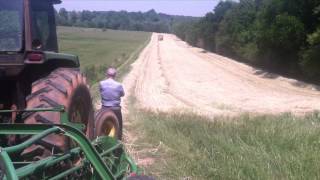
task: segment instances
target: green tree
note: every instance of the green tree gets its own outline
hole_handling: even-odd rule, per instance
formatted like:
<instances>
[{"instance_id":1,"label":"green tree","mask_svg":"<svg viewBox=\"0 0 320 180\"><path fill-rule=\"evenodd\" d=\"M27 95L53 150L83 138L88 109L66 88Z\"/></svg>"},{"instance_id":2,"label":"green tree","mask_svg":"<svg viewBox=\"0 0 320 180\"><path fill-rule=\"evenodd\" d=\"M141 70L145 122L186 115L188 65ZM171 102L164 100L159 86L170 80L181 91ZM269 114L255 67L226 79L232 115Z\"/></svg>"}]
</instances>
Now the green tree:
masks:
<instances>
[{"instance_id":1,"label":"green tree","mask_svg":"<svg viewBox=\"0 0 320 180\"><path fill-rule=\"evenodd\" d=\"M262 25L259 30L258 37L257 41L259 49L261 49L259 52L262 57L268 61L274 66L288 68L288 66L296 64L298 60L298 54L302 45L303 45L305 38L305 32L304 25L297 17L291 16L286 13L284 14L280 14L276 16L274 21L269 25Z\"/></svg>"},{"instance_id":2,"label":"green tree","mask_svg":"<svg viewBox=\"0 0 320 180\"><path fill-rule=\"evenodd\" d=\"M238 4L234 4L224 11L224 17L219 24L216 41L216 51L222 54L240 59L249 61L254 62L257 53L256 40L256 21L258 5L262 4L256 1L252 0L247 0L245 1L241 1Z\"/></svg>"},{"instance_id":3,"label":"green tree","mask_svg":"<svg viewBox=\"0 0 320 180\"><path fill-rule=\"evenodd\" d=\"M59 25L63 25L66 26L70 25L68 22L68 13L66 9L64 8L62 8L59 10L58 17L57 21Z\"/></svg>"},{"instance_id":4,"label":"green tree","mask_svg":"<svg viewBox=\"0 0 320 180\"><path fill-rule=\"evenodd\" d=\"M310 46L310 47L302 52L302 58L301 65L305 74L309 77L312 78L316 78L320 76L320 27L317 28L319 29L315 32L309 35L307 39Z\"/></svg>"}]
</instances>

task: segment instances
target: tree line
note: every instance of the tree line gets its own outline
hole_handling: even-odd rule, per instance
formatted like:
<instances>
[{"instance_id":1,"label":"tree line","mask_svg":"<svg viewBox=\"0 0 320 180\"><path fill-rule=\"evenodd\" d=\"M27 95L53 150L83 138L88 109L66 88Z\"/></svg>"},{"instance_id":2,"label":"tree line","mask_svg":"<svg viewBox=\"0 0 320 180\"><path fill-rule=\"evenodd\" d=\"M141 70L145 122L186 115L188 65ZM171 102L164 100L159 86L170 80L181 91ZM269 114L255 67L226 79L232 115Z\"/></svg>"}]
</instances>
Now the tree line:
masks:
<instances>
[{"instance_id":1,"label":"tree line","mask_svg":"<svg viewBox=\"0 0 320 180\"><path fill-rule=\"evenodd\" d=\"M214 8L213 12L208 13L202 19L185 22L174 23L172 29L176 35L190 44L196 46L258 66L263 67L275 72L319 83L320 71L320 0L241 0L238 2L228 1L222 1Z\"/></svg>"},{"instance_id":2,"label":"tree line","mask_svg":"<svg viewBox=\"0 0 320 180\"><path fill-rule=\"evenodd\" d=\"M62 8L58 11L56 11L57 24L63 26L75 26L80 27L99 28L104 29L127 30L138 31L159 32L168 33L172 32L172 25L178 22L185 22L191 20L198 19L198 18L182 16L177 16L167 15L162 13L158 13L153 9L146 12L132 12L122 11L118 12L114 11L86 11L88 10L80 11L68 11L64 8Z\"/></svg>"}]
</instances>

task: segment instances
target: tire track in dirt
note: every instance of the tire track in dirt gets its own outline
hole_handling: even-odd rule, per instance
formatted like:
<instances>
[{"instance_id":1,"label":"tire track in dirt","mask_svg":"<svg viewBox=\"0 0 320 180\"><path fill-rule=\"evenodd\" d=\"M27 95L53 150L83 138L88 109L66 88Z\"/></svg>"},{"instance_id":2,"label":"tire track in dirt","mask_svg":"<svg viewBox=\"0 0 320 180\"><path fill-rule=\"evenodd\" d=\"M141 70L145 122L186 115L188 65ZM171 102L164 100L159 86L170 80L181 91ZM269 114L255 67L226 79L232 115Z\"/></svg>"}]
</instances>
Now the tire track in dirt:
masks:
<instances>
[{"instance_id":1,"label":"tire track in dirt","mask_svg":"<svg viewBox=\"0 0 320 180\"><path fill-rule=\"evenodd\" d=\"M126 92L133 92L134 97L138 100L138 103L142 108L150 110L155 110L157 111L174 109L177 104L180 107L185 107L186 105L175 98L171 94L167 93L168 89L169 83L165 78L162 71L160 64L160 57L158 53L157 42L157 37L153 35L151 38L150 42L147 46L143 51L137 61L132 65L132 69L130 73L124 80L123 82ZM124 108L128 103L128 99L131 95L127 95L124 99Z\"/></svg>"},{"instance_id":2,"label":"tire track in dirt","mask_svg":"<svg viewBox=\"0 0 320 180\"><path fill-rule=\"evenodd\" d=\"M228 58L212 53L203 53L202 49L191 47L173 35L164 35L164 41L158 41L158 34L154 33L148 45L143 51L138 59L132 66L132 70L124 80L124 84L127 92L132 92L134 97L136 97L139 107L150 110L159 111L189 111L208 116L217 115L234 115L245 112L275 114L287 112L291 112L297 114L304 114L316 110L320 110L320 92L315 90L317 87L305 83L264 72Z\"/></svg>"}]
</instances>

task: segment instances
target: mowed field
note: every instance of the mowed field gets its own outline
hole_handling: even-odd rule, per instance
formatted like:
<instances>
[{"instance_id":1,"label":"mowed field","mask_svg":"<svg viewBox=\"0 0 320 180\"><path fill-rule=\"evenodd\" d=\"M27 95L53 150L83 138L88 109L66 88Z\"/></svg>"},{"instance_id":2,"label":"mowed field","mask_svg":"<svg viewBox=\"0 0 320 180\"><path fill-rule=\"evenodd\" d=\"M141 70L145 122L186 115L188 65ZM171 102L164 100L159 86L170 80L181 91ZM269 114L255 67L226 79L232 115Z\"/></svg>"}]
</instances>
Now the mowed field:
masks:
<instances>
[{"instance_id":1,"label":"mowed field","mask_svg":"<svg viewBox=\"0 0 320 180\"><path fill-rule=\"evenodd\" d=\"M235 116L243 113L258 114L273 114L290 113L303 115L320 109L320 91L318 86L313 85L267 72L236 61L236 60L221 56L215 53L205 52L201 49L190 46L173 35L165 34L163 41L158 41L158 34L155 33L152 37L150 42L134 65L132 72L124 83L129 89L133 81L137 83L133 85L134 94L142 108L157 111L174 112L181 111L183 112L190 111L210 117L230 115Z\"/></svg>"},{"instance_id":2,"label":"mowed field","mask_svg":"<svg viewBox=\"0 0 320 180\"><path fill-rule=\"evenodd\" d=\"M145 32L124 31L106 30L91 28L65 27L58 27L58 35L60 52L73 54L79 56L82 72L84 72L91 86L91 93L96 105L98 102L97 108L99 108L99 102L100 96L98 92L98 84L97 82L103 79L106 68L111 66L118 69L118 80L121 80L124 75L130 70L130 64L135 61L139 54L148 43L150 39L151 33Z\"/></svg>"},{"instance_id":3,"label":"mowed field","mask_svg":"<svg viewBox=\"0 0 320 180\"><path fill-rule=\"evenodd\" d=\"M60 27L58 27L58 34L60 50L62 52L74 54L79 56L81 64L81 68L84 69L89 66L100 66L102 65L118 67L123 63L130 58L131 55L137 51L141 50L150 37L151 34L146 32L121 31L109 30L104 31L100 29L88 28Z\"/></svg>"},{"instance_id":4,"label":"mowed field","mask_svg":"<svg viewBox=\"0 0 320 180\"><path fill-rule=\"evenodd\" d=\"M58 29L58 35L60 52L73 54L79 56L81 68L81 71L84 72L91 86L91 94L93 98L96 109L100 108L100 95L98 89L98 82L103 79L106 68L111 66L118 69L118 80L121 80L125 74L129 72L131 63L132 63L138 58L139 54L148 43L150 39L151 33L146 32L124 31L106 30L91 28L65 27L60 26Z\"/></svg>"}]
</instances>

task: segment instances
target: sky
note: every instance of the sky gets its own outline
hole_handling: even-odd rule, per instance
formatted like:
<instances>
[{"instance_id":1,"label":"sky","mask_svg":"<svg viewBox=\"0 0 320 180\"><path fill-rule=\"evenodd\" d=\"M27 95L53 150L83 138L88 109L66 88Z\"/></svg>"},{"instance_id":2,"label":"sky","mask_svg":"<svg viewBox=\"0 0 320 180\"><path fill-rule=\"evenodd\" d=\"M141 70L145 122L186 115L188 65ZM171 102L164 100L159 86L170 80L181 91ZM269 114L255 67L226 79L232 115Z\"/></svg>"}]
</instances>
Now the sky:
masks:
<instances>
[{"instance_id":1,"label":"sky","mask_svg":"<svg viewBox=\"0 0 320 180\"><path fill-rule=\"evenodd\" d=\"M204 16L207 12L211 12L220 0L63 0L61 5L56 5L56 9L65 8L68 10L73 10L80 11L78 10L105 11L110 11L108 10L118 11L125 10L130 12L135 11L140 11L145 12L151 9L153 9L159 12L172 15L176 15L195 16L199 17Z\"/></svg>"}]
</instances>

